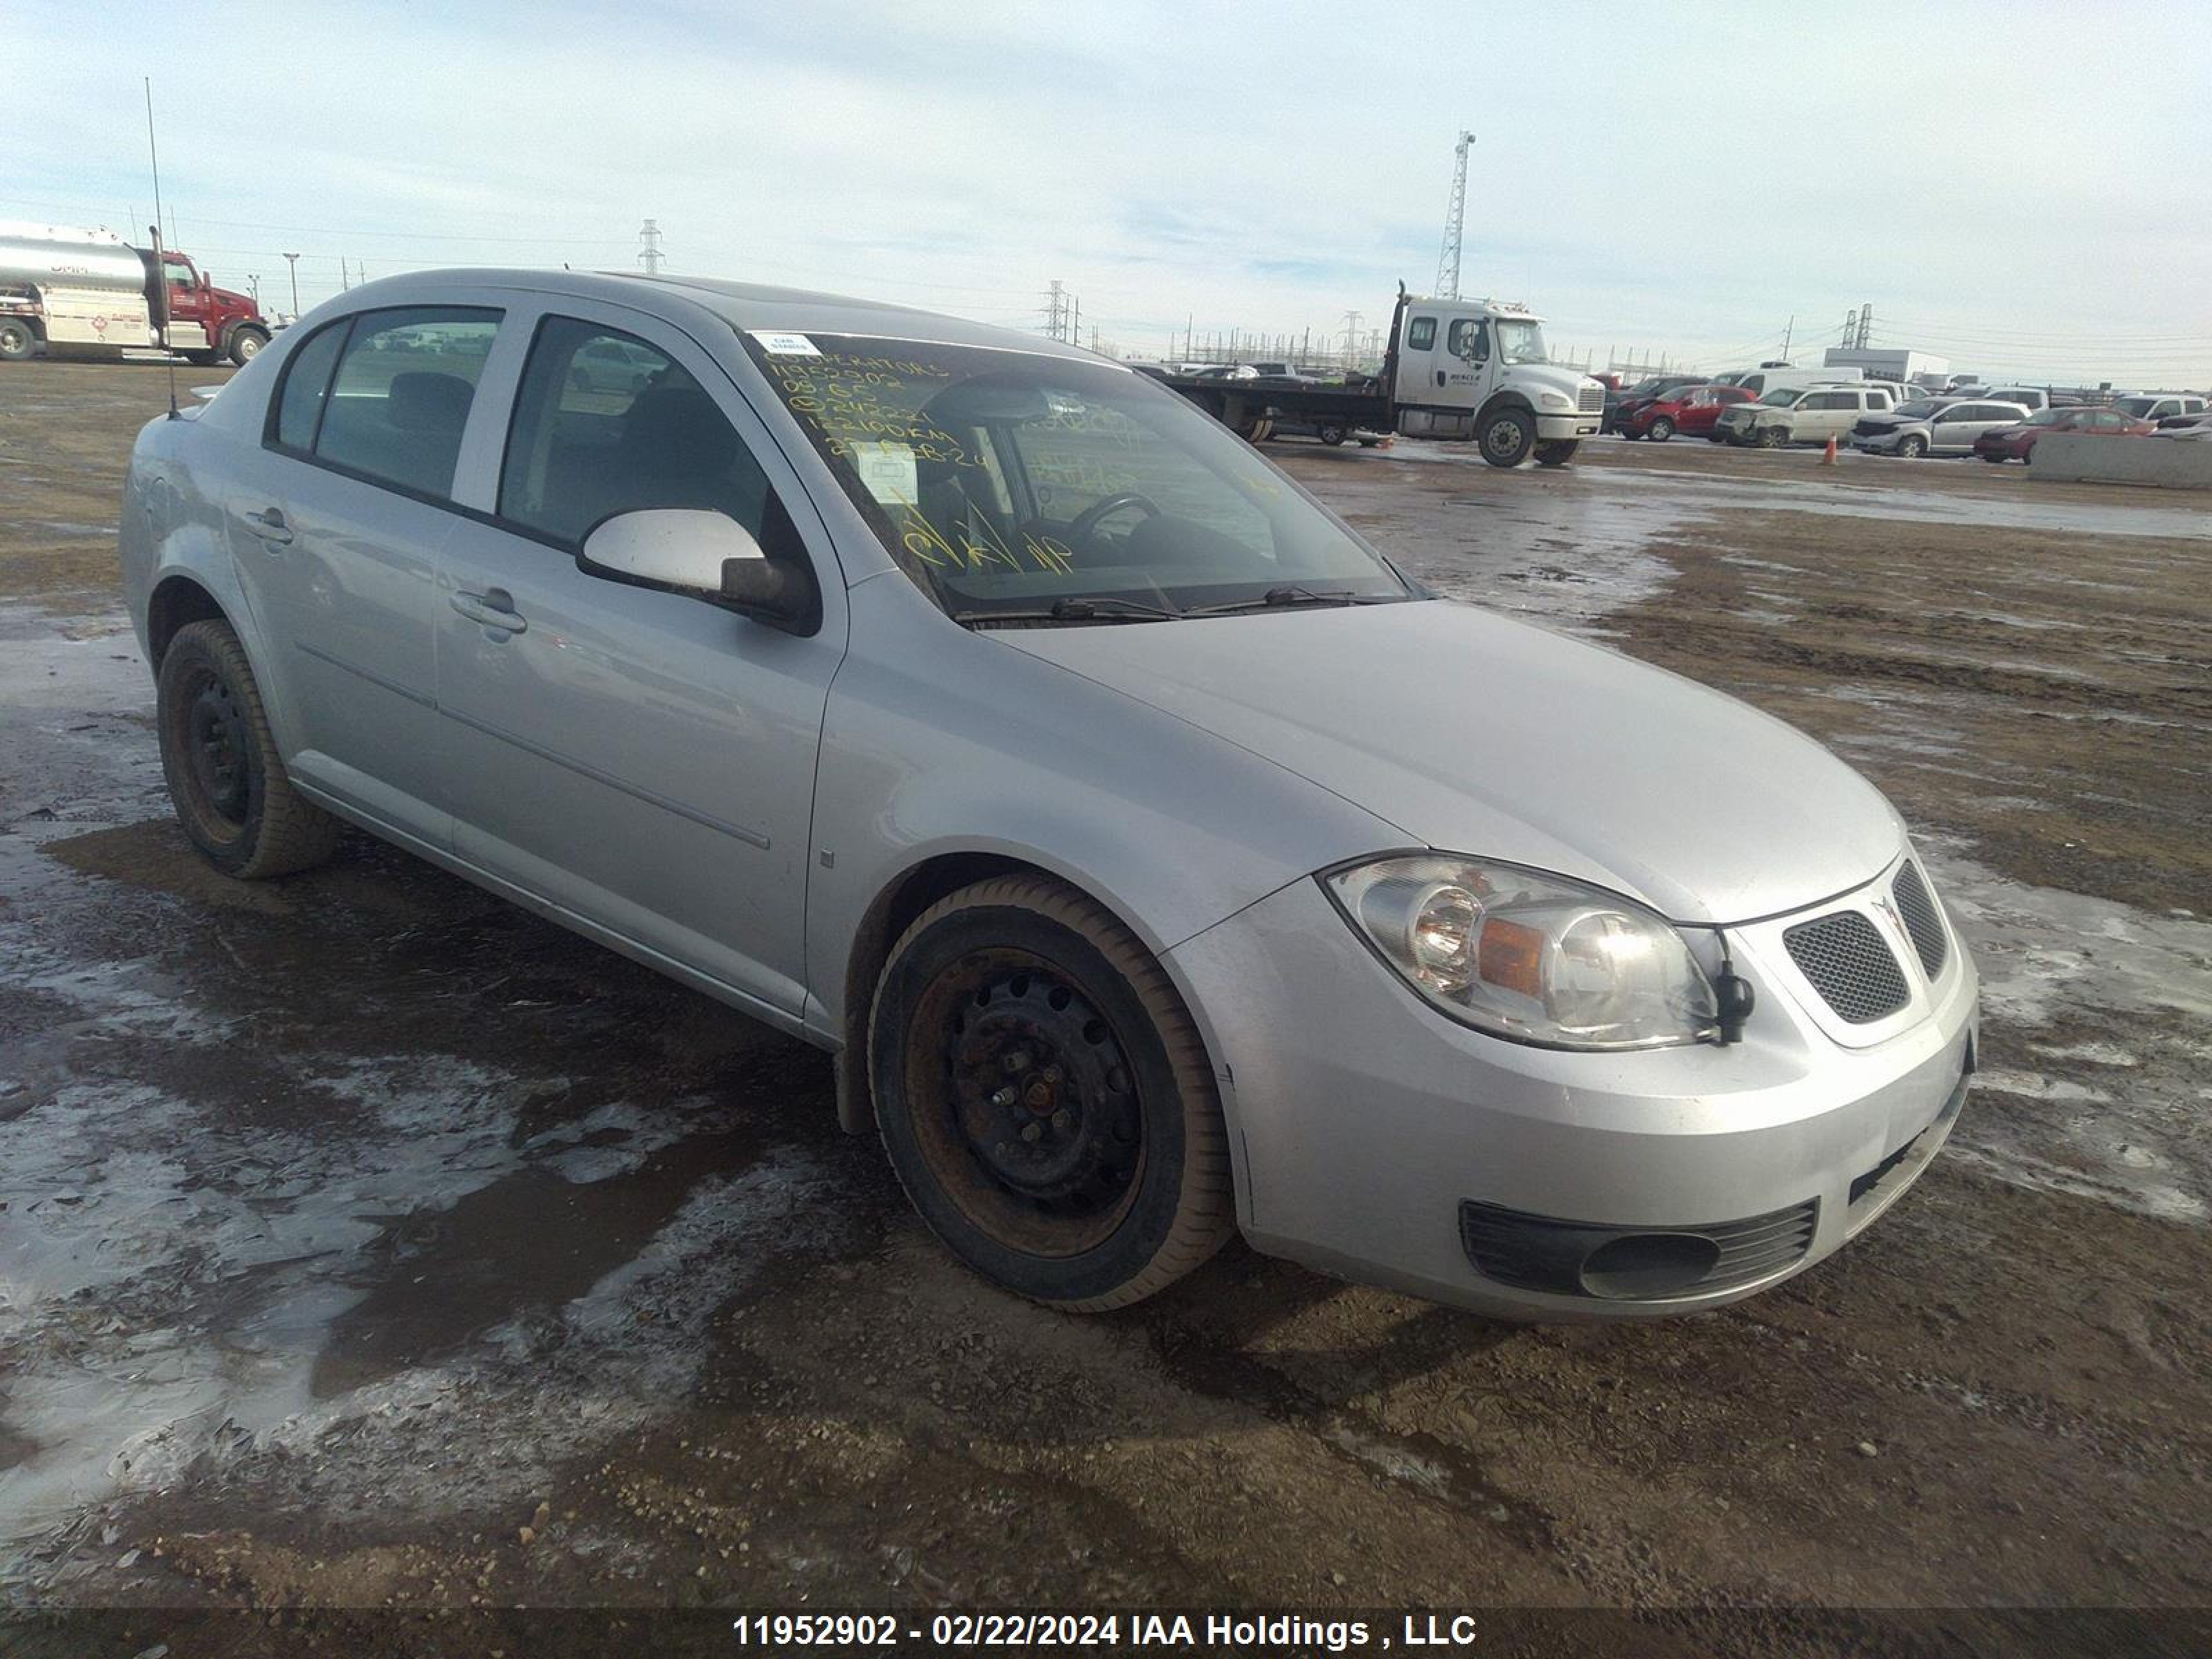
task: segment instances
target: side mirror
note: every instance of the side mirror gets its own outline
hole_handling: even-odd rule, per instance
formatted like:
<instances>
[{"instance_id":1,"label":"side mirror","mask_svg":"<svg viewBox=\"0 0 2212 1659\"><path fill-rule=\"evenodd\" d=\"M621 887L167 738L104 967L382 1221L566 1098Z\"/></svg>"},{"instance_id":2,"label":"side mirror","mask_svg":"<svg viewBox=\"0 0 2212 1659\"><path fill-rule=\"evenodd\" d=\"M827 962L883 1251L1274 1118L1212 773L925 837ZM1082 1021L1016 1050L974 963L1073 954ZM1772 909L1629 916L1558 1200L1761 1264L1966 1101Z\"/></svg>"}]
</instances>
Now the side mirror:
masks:
<instances>
[{"instance_id":1,"label":"side mirror","mask_svg":"<svg viewBox=\"0 0 2212 1659\"><path fill-rule=\"evenodd\" d=\"M720 601L755 620L787 631L811 633L818 624L818 600L804 573L768 559L752 535L724 513L698 509L659 508L616 514L589 532L577 556L578 568L588 575Z\"/></svg>"}]
</instances>

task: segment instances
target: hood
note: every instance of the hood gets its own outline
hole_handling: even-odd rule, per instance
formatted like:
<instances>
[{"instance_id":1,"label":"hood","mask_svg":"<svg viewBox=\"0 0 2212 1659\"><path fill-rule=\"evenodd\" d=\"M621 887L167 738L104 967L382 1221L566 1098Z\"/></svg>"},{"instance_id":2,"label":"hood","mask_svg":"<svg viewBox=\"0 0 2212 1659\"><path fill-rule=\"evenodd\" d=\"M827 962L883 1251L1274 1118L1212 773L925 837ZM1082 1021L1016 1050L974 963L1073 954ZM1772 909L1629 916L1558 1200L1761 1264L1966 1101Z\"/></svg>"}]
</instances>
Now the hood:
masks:
<instances>
[{"instance_id":1,"label":"hood","mask_svg":"<svg viewBox=\"0 0 2212 1659\"><path fill-rule=\"evenodd\" d=\"M228 309L240 309L251 314L258 314L258 306L249 295L213 287L209 292Z\"/></svg>"},{"instance_id":2,"label":"hood","mask_svg":"<svg viewBox=\"0 0 2212 1659\"><path fill-rule=\"evenodd\" d=\"M1602 383L1576 370L1549 364L1524 364L1508 367L1504 378L1507 383L1523 390L1547 389L1560 392L1571 400L1577 397L1581 388L1585 383L1602 386Z\"/></svg>"},{"instance_id":3,"label":"hood","mask_svg":"<svg viewBox=\"0 0 2212 1659\"><path fill-rule=\"evenodd\" d=\"M994 637L1216 734L1391 822L1415 845L1494 858L1574 876L1640 898L1678 922L1734 923L1797 909L1875 876L1901 848L1902 822L1875 788L1812 739L1741 702L1664 671L1455 602L1436 600L1164 623L1000 631Z\"/></svg>"}]
</instances>

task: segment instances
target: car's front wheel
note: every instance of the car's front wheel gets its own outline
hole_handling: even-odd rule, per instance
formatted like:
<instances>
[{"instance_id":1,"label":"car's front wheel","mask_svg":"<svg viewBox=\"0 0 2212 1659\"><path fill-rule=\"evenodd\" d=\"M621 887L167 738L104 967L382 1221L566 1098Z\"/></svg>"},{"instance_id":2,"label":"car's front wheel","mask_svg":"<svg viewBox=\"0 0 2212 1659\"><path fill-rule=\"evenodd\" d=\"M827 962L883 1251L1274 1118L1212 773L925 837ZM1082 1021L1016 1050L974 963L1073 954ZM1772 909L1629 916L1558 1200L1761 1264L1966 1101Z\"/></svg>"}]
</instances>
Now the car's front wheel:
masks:
<instances>
[{"instance_id":1,"label":"car's front wheel","mask_svg":"<svg viewBox=\"0 0 2212 1659\"><path fill-rule=\"evenodd\" d=\"M1786 446L1789 434L1785 428L1775 425L1759 428L1755 441L1758 447L1763 448L1778 448Z\"/></svg>"},{"instance_id":2,"label":"car's front wheel","mask_svg":"<svg viewBox=\"0 0 2212 1659\"><path fill-rule=\"evenodd\" d=\"M877 988L870 1023L869 1068L879 1128L892 1165L921 1218L965 1264L1011 1291L1073 1311L1101 1311L1154 1294L1209 1258L1233 1229L1233 1209L1225 1132L1212 1071L1194 1024L1164 969L1129 931L1095 902L1044 876L1007 875L969 886L927 909L897 941Z\"/></svg>"},{"instance_id":3,"label":"car's front wheel","mask_svg":"<svg viewBox=\"0 0 2212 1659\"><path fill-rule=\"evenodd\" d=\"M296 792L287 775L244 650L227 623L206 619L179 629L162 657L157 677L156 726L165 777L179 819L198 851L221 872L247 880L282 876L321 863L335 850L343 831L340 823Z\"/></svg>"},{"instance_id":4,"label":"car's front wheel","mask_svg":"<svg viewBox=\"0 0 2212 1659\"><path fill-rule=\"evenodd\" d=\"M1662 416L1654 420L1648 430L1648 436L1652 441L1662 443L1670 440L1676 431L1675 422L1667 417Z\"/></svg>"},{"instance_id":5,"label":"car's front wheel","mask_svg":"<svg viewBox=\"0 0 2212 1659\"><path fill-rule=\"evenodd\" d=\"M1903 458L1917 459L1926 455L1928 446L1926 440L1917 434L1909 434L1899 441L1896 453Z\"/></svg>"}]
</instances>

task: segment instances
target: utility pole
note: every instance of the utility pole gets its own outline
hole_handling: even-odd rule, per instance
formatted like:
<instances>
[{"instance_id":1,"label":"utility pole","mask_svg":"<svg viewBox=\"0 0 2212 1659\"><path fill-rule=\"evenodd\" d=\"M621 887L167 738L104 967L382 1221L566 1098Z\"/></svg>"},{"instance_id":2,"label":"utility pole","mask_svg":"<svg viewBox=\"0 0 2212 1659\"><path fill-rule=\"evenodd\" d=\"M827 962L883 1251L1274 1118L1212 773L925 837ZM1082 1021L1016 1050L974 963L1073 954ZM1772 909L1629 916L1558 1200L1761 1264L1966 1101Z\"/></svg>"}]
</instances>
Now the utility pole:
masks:
<instances>
[{"instance_id":1,"label":"utility pole","mask_svg":"<svg viewBox=\"0 0 2212 1659\"><path fill-rule=\"evenodd\" d=\"M1445 220L1437 283L1437 297L1454 300L1459 296L1462 246L1468 155L1475 137L1471 131L1462 129L1457 137L1454 174Z\"/></svg>"},{"instance_id":2,"label":"utility pole","mask_svg":"<svg viewBox=\"0 0 2212 1659\"><path fill-rule=\"evenodd\" d=\"M1785 334L1781 354L1783 360L1786 362L1790 356L1792 341L1794 337L1794 314L1792 314L1785 329Z\"/></svg>"},{"instance_id":3,"label":"utility pole","mask_svg":"<svg viewBox=\"0 0 2212 1659\"><path fill-rule=\"evenodd\" d=\"M1071 312L1067 343L1079 346L1081 339L1079 297L1071 296Z\"/></svg>"},{"instance_id":4,"label":"utility pole","mask_svg":"<svg viewBox=\"0 0 2212 1659\"><path fill-rule=\"evenodd\" d=\"M639 235L641 247L637 260L643 265L647 276L658 276L663 257L660 246L661 234L655 219L647 218L643 222Z\"/></svg>"},{"instance_id":5,"label":"utility pole","mask_svg":"<svg viewBox=\"0 0 2212 1659\"><path fill-rule=\"evenodd\" d=\"M341 283L342 292L349 290L347 262L344 256L341 256Z\"/></svg>"},{"instance_id":6,"label":"utility pole","mask_svg":"<svg viewBox=\"0 0 2212 1659\"><path fill-rule=\"evenodd\" d=\"M296 252L286 252L282 256L289 261L290 270L292 296L292 315L295 321L300 313L299 299L296 274L296 263L301 255Z\"/></svg>"},{"instance_id":7,"label":"utility pole","mask_svg":"<svg viewBox=\"0 0 2212 1659\"><path fill-rule=\"evenodd\" d=\"M258 273L249 273L247 277L251 295L254 301L256 310L259 311L260 299L258 286L260 277Z\"/></svg>"}]
</instances>

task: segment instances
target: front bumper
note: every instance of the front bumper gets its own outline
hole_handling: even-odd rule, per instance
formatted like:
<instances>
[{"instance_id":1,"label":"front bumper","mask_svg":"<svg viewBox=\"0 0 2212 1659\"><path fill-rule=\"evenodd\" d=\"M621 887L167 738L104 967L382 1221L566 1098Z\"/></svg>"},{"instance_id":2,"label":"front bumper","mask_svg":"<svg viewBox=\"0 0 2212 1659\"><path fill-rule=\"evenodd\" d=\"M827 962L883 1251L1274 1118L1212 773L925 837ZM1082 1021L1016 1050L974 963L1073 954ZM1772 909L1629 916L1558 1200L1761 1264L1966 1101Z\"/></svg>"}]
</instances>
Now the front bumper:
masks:
<instances>
[{"instance_id":1,"label":"front bumper","mask_svg":"<svg viewBox=\"0 0 2212 1659\"><path fill-rule=\"evenodd\" d=\"M1538 437L1544 441L1569 441L1594 436L1598 434L1601 420L1601 413L1594 411L1586 413L1539 413L1536 421Z\"/></svg>"},{"instance_id":2,"label":"front bumper","mask_svg":"<svg viewBox=\"0 0 2212 1659\"><path fill-rule=\"evenodd\" d=\"M1170 953L1212 1041L1237 1152L1240 1222L1255 1247L1334 1273L1493 1315L1545 1321L1653 1316L1724 1304L1819 1262L1893 1201L1939 1150L1960 1109L1974 1054L1978 981L1954 934L1949 962L1905 1013L1838 1042L1832 1013L1802 1006L1812 997L1763 928L1731 932L1737 971L1753 983L1759 1003L1742 1041L1616 1054L1572 1053L1512 1043L1449 1022L1382 969L1313 881L1303 881L1186 942ZM1798 1216L1802 1236L1755 1272L1677 1293L1625 1295L1532 1288L1542 1277L1484 1270L1467 1211L1502 1214L1592 1231L1690 1234Z\"/></svg>"}]
</instances>

